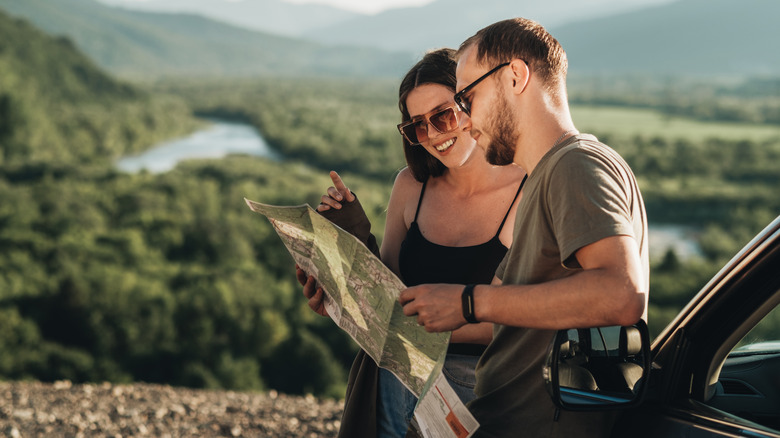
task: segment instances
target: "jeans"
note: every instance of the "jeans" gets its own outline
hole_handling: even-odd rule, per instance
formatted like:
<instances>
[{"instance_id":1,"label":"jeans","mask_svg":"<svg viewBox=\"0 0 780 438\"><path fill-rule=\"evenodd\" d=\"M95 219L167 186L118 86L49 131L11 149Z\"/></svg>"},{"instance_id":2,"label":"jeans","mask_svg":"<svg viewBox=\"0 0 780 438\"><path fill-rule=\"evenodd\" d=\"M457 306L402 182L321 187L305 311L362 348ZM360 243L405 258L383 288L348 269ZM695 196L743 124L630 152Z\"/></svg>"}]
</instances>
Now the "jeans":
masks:
<instances>
[{"instance_id":1,"label":"jeans","mask_svg":"<svg viewBox=\"0 0 780 438\"><path fill-rule=\"evenodd\" d=\"M476 397L474 393L475 381L475 368L480 356L453 354L447 354L442 372L452 388L464 404L472 400Z\"/></svg>"},{"instance_id":2,"label":"jeans","mask_svg":"<svg viewBox=\"0 0 780 438\"><path fill-rule=\"evenodd\" d=\"M377 432L378 438L391 438L404 437L409 423L412 417L418 399L389 371L380 367L377 407ZM449 384L464 403L473 400L475 396L473 390L475 383L475 369L479 356L448 354L445 359L443 373Z\"/></svg>"},{"instance_id":3,"label":"jeans","mask_svg":"<svg viewBox=\"0 0 780 438\"><path fill-rule=\"evenodd\" d=\"M410 420L411 420L417 399L391 372L383 368L379 368L379 381L377 407L377 434L378 438L391 438L404 437Z\"/></svg>"}]
</instances>

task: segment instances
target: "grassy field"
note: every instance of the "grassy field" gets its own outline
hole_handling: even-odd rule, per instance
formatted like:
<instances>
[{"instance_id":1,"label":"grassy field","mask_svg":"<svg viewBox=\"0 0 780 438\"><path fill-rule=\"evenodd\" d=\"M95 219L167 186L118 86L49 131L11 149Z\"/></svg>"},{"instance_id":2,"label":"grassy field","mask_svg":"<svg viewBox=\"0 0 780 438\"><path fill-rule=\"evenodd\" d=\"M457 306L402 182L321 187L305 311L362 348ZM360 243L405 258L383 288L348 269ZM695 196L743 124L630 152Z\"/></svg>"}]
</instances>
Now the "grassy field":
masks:
<instances>
[{"instance_id":1,"label":"grassy field","mask_svg":"<svg viewBox=\"0 0 780 438\"><path fill-rule=\"evenodd\" d=\"M705 122L676 117L670 117L653 110L621 107L573 106L571 110L575 124L581 131L599 134L608 134L621 137L632 137L638 135L645 137L683 138L694 141L701 140L712 137L728 140L748 140L759 141L771 138L780 138L780 126L775 125L717 122Z\"/></svg>"}]
</instances>

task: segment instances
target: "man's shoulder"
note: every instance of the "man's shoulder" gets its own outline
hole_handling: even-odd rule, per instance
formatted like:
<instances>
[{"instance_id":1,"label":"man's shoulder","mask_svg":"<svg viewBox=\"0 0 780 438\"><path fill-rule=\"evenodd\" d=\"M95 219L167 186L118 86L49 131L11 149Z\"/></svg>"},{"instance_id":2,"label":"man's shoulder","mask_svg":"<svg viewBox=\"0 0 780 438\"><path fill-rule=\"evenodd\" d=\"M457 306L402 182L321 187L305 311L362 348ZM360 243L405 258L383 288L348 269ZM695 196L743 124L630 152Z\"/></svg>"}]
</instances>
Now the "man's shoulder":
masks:
<instances>
[{"instance_id":1,"label":"man's shoulder","mask_svg":"<svg viewBox=\"0 0 780 438\"><path fill-rule=\"evenodd\" d=\"M562 145L562 146L559 152L561 156L571 153L616 153L611 147L599 140L594 135L588 134L578 134L572 138L572 140Z\"/></svg>"},{"instance_id":2,"label":"man's shoulder","mask_svg":"<svg viewBox=\"0 0 780 438\"><path fill-rule=\"evenodd\" d=\"M537 184L541 184L549 190L555 190L556 196L561 196L559 190L570 191L574 193L582 193L586 187L600 187L605 181L624 181L626 176L632 173L630 167L615 150L591 136L577 136L582 138L578 138L558 147L551 155L544 160L544 164L538 166L534 173L538 173L537 178Z\"/></svg>"},{"instance_id":3,"label":"man's shoulder","mask_svg":"<svg viewBox=\"0 0 780 438\"><path fill-rule=\"evenodd\" d=\"M587 166L589 162L619 162L623 166L625 162L618 152L608 145L600 141L594 136L587 134L581 134L573 141L561 147L551 159L551 163L560 170L571 170L572 167Z\"/></svg>"}]
</instances>

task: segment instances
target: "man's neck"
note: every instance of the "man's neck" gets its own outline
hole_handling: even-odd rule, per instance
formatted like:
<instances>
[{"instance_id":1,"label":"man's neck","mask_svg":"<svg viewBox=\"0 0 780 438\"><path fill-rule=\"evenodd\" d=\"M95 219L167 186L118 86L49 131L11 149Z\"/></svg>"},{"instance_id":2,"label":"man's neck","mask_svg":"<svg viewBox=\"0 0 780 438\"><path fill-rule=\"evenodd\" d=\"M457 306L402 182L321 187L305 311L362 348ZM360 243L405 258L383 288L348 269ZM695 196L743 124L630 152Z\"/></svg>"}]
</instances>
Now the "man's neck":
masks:
<instances>
[{"instance_id":1,"label":"man's neck","mask_svg":"<svg viewBox=\"0 0 780 438\"><path fill-rule=\"evenodd\" d=\"M541 160L551 149L564 142L570 137L579 133L571 124L566 127L562 125L558 126L554 129L548 129L533 138L523 138L519 143L516 150L514 162L525 170L530 175Z\"/></svg>"},{"instance_id":2,"label":"man's neck","mask_svg":"<svg viewBox=\"0 0 780 438\"><path fill-rule=\"evenodd\" d=\"M522 167L530 175L541 159L554 147L564 141L573 134L578 132L574 126L567 103L557 101L544 93L540 93L532 104L530 108L522 108L520 114L529 114L529 119L523 121L527 129L520 128L521 135L516 146L515 163Z\"/></svg>"}]
</instances>

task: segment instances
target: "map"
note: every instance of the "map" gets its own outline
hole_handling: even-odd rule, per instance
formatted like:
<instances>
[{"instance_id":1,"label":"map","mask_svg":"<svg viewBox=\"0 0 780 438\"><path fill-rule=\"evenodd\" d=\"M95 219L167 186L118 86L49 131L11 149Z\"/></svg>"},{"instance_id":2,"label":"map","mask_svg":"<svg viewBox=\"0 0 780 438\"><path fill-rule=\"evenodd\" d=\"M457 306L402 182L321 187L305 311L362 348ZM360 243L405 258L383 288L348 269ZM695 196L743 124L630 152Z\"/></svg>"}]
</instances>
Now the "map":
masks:
<instances>
[{"instance_id":1,"label":"map","mask_svg":"<svg viewBox=\"0 0 780 438\"><path fill-rule=\"evenodd\" d=\"M326 309L337 325L349 334L374 360L378 366L390 370L418 398L441 371L451 333L430 333L418 325L415 317L404 315L397 297L406 287L396 275L391 271L359 240L320 215L308 205L290 206L273 206L244 199L250 209L267 217L295 261L305 272L315 277L326 293Z\"/></svg>"}]
</instances>

